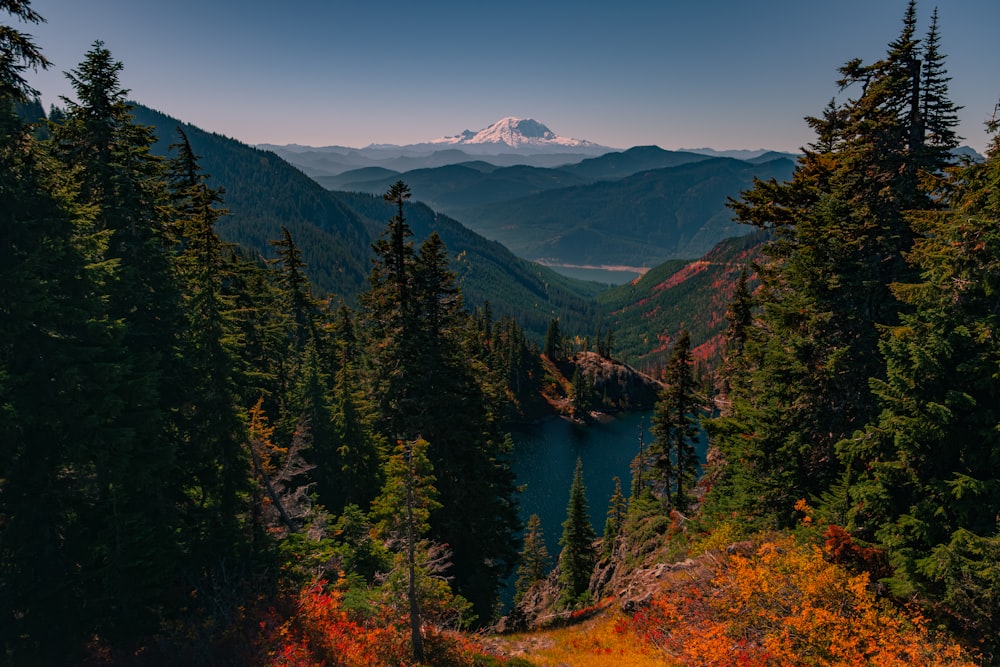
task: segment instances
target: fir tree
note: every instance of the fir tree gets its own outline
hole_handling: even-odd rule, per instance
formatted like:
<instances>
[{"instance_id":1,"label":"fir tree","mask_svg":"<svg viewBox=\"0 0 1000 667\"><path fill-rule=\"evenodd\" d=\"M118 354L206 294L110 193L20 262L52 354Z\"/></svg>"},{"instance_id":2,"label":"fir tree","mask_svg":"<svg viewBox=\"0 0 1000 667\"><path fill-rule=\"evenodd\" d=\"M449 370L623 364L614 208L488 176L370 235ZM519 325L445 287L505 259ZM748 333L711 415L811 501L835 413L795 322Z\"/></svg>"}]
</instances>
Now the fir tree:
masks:
<instances>
[{"instance_id":1,"label":"fir tree","mask_svg":"<svg viewBox=\"0 0 1000 667\"><path fill-rule=\"evenodd\" d=\"M685 329L680 335L665 369L665 386L655 407L651 429L655 438L650 450L653 461L653 476L667 506L684 512L690 504L690 491L697 476L698 462L695 447L699 432L696 414L699 404L692 376L689 335Z\"/></svg>"},{"instance_id":2,"label":"fir tree","mask_svg":"<svg viewBox=\"0 0 1000 667\"><path fill-rule=\"evenodd\" d=\"M387 438L423 438L433 443L428 453L439 480L441 510L431 516L431 538L452 548L454 582L459 593L473 603L477 615L485 622L492 616L501 581L512 573L516 561L519 527L514 478L507 461L511 443L500 431L497 419L502 411L489 387L487 375L475 364L476 350L469 347L469 318L448 265L446 251L437 234L430 234L416 254L407 238L412 235L403 215L409 188L398 182L386 193L386 200L397 209L384 234L374 246L376 254L368 291L362 297L362 321L366 337L371 380L381 434Z\"/></svg>"},{"instance_id":3,"label":"fir tree","mask_svg":"<svg viewBox=\"0 0 1000 667\"><path fill-rule=\"evenodd\" d=\"M417 588L417 543L430 529L429 519L432 511L442 506L438 503L432 464L427 456L428 444L426 440L418 439L414 441L399 441L385 468L385 486L373 505L373 516L377 522L378 529L383 536L403 544L407 573L407 594L411 632L411 641L415 660L421 663L424 659L420 603Z\"/></svg>"},{"instance_id":4,"label":"fir tree","mask_svg":"<svg viewBox=\"0 0 1000 667\"><path fill-rule=\"evenodd\" d=\"M759 182L732 205L740 220L774 232L776 238L766 249L768 260L759 270L761 314L744 343L745 368L731 393L731 414L713 422L710 432L732 467L718 492L728 494L740 510L767 523L787 524L795 520L791 507L798 498L820 495L843 474L835 444L876 417L868 379L885 379L886 370L878 345L880 327L896 324L900 305L889 285L910 279L912 271L904 259L915 237L907 217L909 211L935 209L934 174L946 167L943 150L928 151L927 123L921 112L921 54L917 38L915 4L909 3L901 31L883 58L867 66L857 59L841 67L841 88L861 91L858 97L826 109L822 117L808 119L818 138L801 159L790 183ZM946 105L943 72L937 69L936 96Z\"/></svg>"},{"instance_id":5,"label":"fir tree","mask_svg":"<svg viewBox=\"0 0 1000 667\"><path fill-rule=\"evenodd\" d=\"M246 512L239 498L247 491L249 465L242 450L243 426L238 416L235 369L236 326L233 320L234 299L225 290L231 273L223 258L224 247L215 230L218 220L226 214L220 190L211 188L185 133L178 128L178 141L170 147L177 153L168 161L165 175L171 212L170 231L175 251L174 268L181 281L183 308L188 324L181 342L182 348L186 408L177 415L177 430L183 444L179 454L185 462L185 475L175 483L180 487L188 487L187 493L207 501L187 508L185 540L190 540L192 553L188 561L191 566L211 570L235 556L232 550L241 543L240 516ZM189 575L193 579L204 577L206 572Z\"/></svg>"},{"instance_id":6,"label":"fir tree","mask_svg":"<svg viewBox=\"0 0 1000 667\"><path fill-rule=\"evenodd\" d=\"M3 102L5 113L15 102L23 102L38 94L27 82L23 75L26 70L47 69L51 64L34 42L31 36L9 26L0 24L0 98ZM35 24L41 23L46 20L31 8L29 0L3 0L0 4L0 10L15 17L20 21Z\"/></svg>"},{"instance_id":7,"label":"fir tree","mask_svg":"<svg viewBox=\"0 0 1000 667\"><path fill-rule=\"evenodd\" d=\"M554 362L559 361L564 353L564 344L560 330L558 318L552 318L549 323L544 343L543 354L549 359Z\"/></svg>"},{"instance_id":8,"label":"fir tree","mask_svg":"<svg viewBox=\"0 0 1000 667\"><path fill-rule=\"evenodd\" d=\"M616 475L613 479L614 483L614 490L610 500L603 535L603 557L610 557L614 551L614 544L620 533L627 514L628 504L622 491L620 478Z\"/></svg>"},{"instance_id":9,"label":"fir tree","mask_svg":"<svg viewBox=\"0 0 1000 667\"><path fill-rule=\"evenodd\" d=\"M1000 607L994 593L1000 577L994 561L1000 539L996 517L1000 514L1000 435L1000 388L995 371L1000 347L994 334L1000 324L1000 198L996 185L1000 176L1000 140L994 138L986 162L954 170L948 211L913 214L911 220L920 235L909 256L919 274L918 280L893 285L894 294L912 310L903 314L898 324L885 330L880 346L888 364L886 378L873 383L881 412L873 424L841 443L841 454L853 475L847 501L849 525L859 536L887 548L895 573L889 582L896 594L907 598L917 592L943 599L968 630L996 646L994 627L1000 618Z\"/></svg>"},{"instance_id":10,"label":"fir tree","mask_svg":"<svg viewBox=\"0 0 1000 667\"><path fill-rule=\"evenodd\" d=\"M172 269L165 215L162 163L149 152L154 139L150 128L136 125L119 78L123 66L97 41L79 66L68 75L77 100L64 99L68 111L64 123L54 128L54 142L60 159L78 180L80 201L93 210L93 231L107 234L108 241L102 259L112 264L114 279L107 284L104 318L121 326L117 341L101 350L108 373L90 389L104 401L93 417L102 423L96 437L87 442L78 470L88 472L78 487L90 503L79 511L89 528L85 541L92 547L80 563L90 590L91 616L95 624L106 624L109 634L134 632L155 625L154 602L162 589L175 578L180 559L174 534L180 519L171 484L178 455L176 442L170 436L169 422L183 404L183 361L179 354L185 320L180 302L180 288Z\"/></svg>"},{"instance_id":11,"label":"fir tree","mask_svg":"<svg viewBox=\"0 0 1000 667\"><path fill-rule=\"evenodd\" d=\"M515 593L513 604L517 605L535 583L544 579L548 571L550 558L546 546L539 516L533 513L528 519L517 571L517 578L515 582Z\"/></svg>"},{"instance_id":12,"label":"fir tree","mask_svg":"<svg viewBox=\"0 0 1000 667\"><path fill-rule=\"evenodd\" d=\"M559 558L560 573L559 577L563 590L561 601L568 606L578 604L588 590L590 580L595 563L594 543L596 535L590 521L583 476L582 461L578 458L570 491L566 520L562 523L563 531L559 543L562 548Z\"/></svg>"},{"instance_id":13,"label":"fir tree","mask_svg":"<svg viewBox=\"0 0 1000 667\"><path fill-rule=\"evenodd\" d=\"M113 343L117 327L104 319L102 298L113 267L102 261L108 235L90 230L89 210L76 202L74 183L35 139L31 128L14 113L15 106L34 94L23 78L24 71L49 66L29 35L0 23L0 230L0 414L0 571L0 604L5 618L0 624L0 639L6 659L16 664L64 664L78 643L91 635L94 625L85 608L90 591L77 566L88 557L87 532L94 527L82 515L89 498L82 498L77 485L86 474L85 444L98 436L104 399L97 384L109 371L102 359L103 349ZM32 24L43 20L26 2L0 2L0 11Z\"/></svg>"}]
</instances>

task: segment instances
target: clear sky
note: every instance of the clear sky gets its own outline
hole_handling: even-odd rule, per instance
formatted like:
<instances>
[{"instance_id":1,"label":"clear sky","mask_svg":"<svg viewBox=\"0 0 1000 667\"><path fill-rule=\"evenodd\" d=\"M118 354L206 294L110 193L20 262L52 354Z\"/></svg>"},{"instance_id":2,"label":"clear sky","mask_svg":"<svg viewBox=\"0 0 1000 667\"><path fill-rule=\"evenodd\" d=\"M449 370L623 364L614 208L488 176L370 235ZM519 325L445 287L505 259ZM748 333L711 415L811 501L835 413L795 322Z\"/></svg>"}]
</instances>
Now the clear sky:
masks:
<instances>
[{"instance_id":1,"label":"clear sky","mask_svg":"<svg viewBox=\"0 0 1000 667\"><path fill-rule=\"evenodd\" d=\"M193 124L250 143L363 146L373 143L414 143L485 127L504 116L533 117L558 134L620 148L653 144L669 149L698 147L795 150L814 139L802 117L819 114L836 91L837 67L857 56L868 62L879 58L900 31L907 0L506 0L502 2L363 0L32 0L31 5L48 23L25 27L55 67L31 78L46 107L71 91L62 73L75 67L98 38L125 67L121 81L135 100ZM1000 98L1000 59L996 51L999 0L938 0L941 43L951 77L951 99L962 106L960 133L978 151L988 143L983 126ZM919 1L920 35L926 31L934 3Z\"/></svg>"}]
</instances>

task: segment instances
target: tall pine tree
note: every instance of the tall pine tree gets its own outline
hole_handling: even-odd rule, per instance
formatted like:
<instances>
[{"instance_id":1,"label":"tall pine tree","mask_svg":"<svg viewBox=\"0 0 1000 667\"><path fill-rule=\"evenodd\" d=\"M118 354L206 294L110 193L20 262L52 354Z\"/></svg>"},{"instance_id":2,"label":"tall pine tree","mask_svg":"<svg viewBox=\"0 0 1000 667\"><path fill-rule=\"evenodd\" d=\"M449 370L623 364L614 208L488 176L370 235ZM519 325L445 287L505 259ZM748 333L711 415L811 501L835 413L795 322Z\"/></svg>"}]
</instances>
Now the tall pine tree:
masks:
<instances>
[{"instance_id":1,"label":"tall pine tree","mask_svg":"<svg viewBox=\"0 0 1000 667\"><path fill-rule=\"evenodd\" d=\"M438 479L442 509L431 516L431 538L452 548L454 581L459 593L470 601L482 623L491 620L502 581L512 573L516 560L520 528L517 509L515 480L507 459L511 441L500 432L498 420L502 410L486 387L488 373L476 363L476 353L466 333L471 324L448 264L446 250L438 235L433 233L421 244L419 254L413 250L404 208L410 189L402 182L394 184L384 197L396 209L385 233L374 245L376 256L370 278L370 289L361 297L363 329L368 337L368 364L382 436L391 439L422 437L432 443L428 454Z\"/></svg>"},{"instance_id":2,"label":"tall pine tree","mask_svg":"<svg viewBox=\"0 0 1000 667\"><path fill-rule=\"evenodd\" d=\"M655 407L651 429L655 439L649 448L653 463L652 481L667 507L686 512L691 502L690 493L697 475L698 461L695 446L699 433L697 415L700 405L695 389L690 348L690 336L684 329L679 336L665 370L665 386Z\"/></svg>"},{"instance_id":3,"label":"tall pine tree","mask_svg":"<svg viewBox=\"0 0 1000 667\"><path fill-rule=\"evenodd\" d=\"M588 590L596 559L596 555L593 544L596 538L596 534L590 521L588 505L583 475L582 462L578 457L576 464L567 507L567 516L562 525L563 531L559 543L562 548L559 558L559 580L563 589L560 601L567 606L574 606L583 600Z\"/></svg>"},{"instance_id":4,"label":"tall pine tree","mask_svg":"<svg viewBox=\"0 0 1000 667\"><path fill-rule=\"evenodd\" d=\"M886 372L878 344L880 327L896 324L901 306L889 286L913 274L905 259L915 237L907 213L935 209L935 175L948 165L945 156L955 138L936 134L934 151L928 151L928 124L922 111L921 87L924 82L914 2L909 2L901 30L883 58L867 66L857 59L841 67L841 89L860 90L857 97L827 108L822 117L807 119L818 137L799 162L791 183L759 182L731 206L741 221L775 232L760 272L761 317L746 337L746 368L731 394L732 414L713 422L711 432L731 465L736 467L730 478L736 507L766 523L786 524L794 521L793 504L797 498L820 495L843 473L835 445L875 417L869 378L885 378ZM938 117L944 120L948 106L939 54L933 54L935 96L940 102Z\"/></svg>"}]
</instances>

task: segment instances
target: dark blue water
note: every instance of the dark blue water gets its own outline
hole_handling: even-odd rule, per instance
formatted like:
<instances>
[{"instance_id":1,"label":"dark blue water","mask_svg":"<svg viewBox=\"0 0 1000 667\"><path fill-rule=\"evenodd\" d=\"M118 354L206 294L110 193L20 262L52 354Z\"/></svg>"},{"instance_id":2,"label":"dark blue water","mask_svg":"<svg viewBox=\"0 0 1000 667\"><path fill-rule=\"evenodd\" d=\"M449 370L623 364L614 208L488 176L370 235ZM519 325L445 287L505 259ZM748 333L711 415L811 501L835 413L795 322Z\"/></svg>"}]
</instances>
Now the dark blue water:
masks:
<instances>
[{"instance_id":1,"label":"dark blue water","mask_svg":"<svg viewBox=\"0 0 1000 667\"><path fill-rule=\"evenodd\" d=\"M639 434L641 425L646 448L653 439L649 431L651 412L622 415L607 423L582 426L554 417L532 425L511 430L515 445L512 469L517 476L518 484L526 487L520 496L521 516L525 524L530 515L538 513L549 554L554 563L559 551L558 543L566 515L570 489L577 459L581 458L591 520L597 535L602 534L608 507L614 488L613 477L618 476L621 480L623 492L628 497L631 482L630 463L639 451Z\"/></svg>"}]
</instances>

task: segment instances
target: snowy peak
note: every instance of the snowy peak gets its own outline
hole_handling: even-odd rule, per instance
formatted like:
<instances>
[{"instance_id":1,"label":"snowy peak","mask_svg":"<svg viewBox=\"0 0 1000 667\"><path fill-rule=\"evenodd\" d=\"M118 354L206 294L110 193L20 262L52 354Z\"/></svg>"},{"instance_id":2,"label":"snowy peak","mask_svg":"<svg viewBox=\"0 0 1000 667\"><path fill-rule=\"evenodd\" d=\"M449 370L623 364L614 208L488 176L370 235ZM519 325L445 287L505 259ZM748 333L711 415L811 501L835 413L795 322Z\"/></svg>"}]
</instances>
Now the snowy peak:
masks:
<instances>
[{"instance_id":1,"label":"snowy peak","mask_svg":"<svg viewBox=\"0 0 1000 667\"><path fill-rule=\"evenodd\" d=\"M503 145L514 149L526 147L596 147L597 145L589 141L560 137L543 124L533 119L522 119L514 117L506 117L477 132L466 130L459 135L439 138L430 142L436 144L459 145Z\"/></svg>"}]
</instances>

